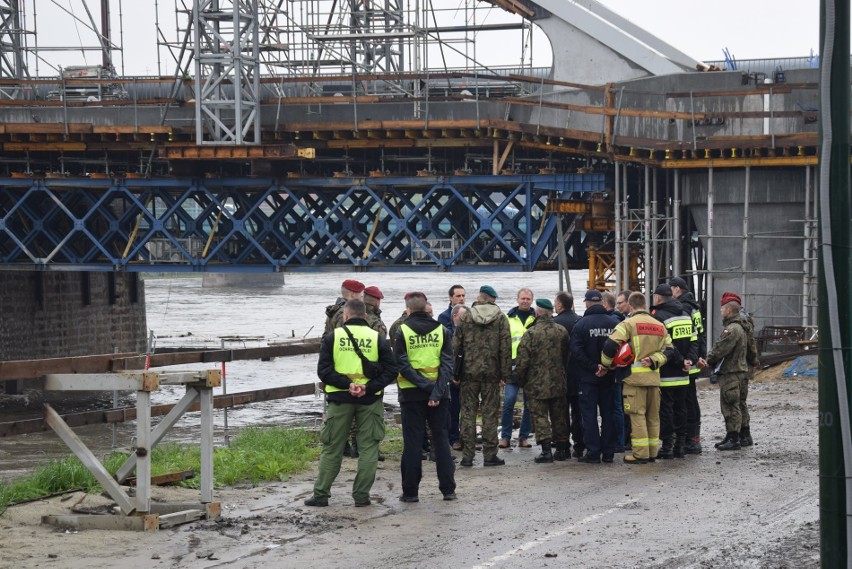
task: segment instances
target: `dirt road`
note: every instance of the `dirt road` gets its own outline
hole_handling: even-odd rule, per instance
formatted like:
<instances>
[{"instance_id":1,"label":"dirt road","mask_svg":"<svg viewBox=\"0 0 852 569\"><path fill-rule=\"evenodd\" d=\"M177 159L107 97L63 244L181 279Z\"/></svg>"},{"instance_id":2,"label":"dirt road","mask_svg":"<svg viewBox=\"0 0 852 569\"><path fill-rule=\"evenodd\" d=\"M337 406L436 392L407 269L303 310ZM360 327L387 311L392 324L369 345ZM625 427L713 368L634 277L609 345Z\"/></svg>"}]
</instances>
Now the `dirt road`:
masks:
<instances>
[{"instance_id":1,"label":"dirt road","mask_svg":"<svg viewBox=\"0 0 852 569\"><path fill-rule=\"evenodd\" d=\"M63 532L37 524L41 513L66 513L68 506L58 500L9 509L0 519L0 566L90 568L119 566L211 568L294 567L434 568L527 567L819 567L817 408L817 380L801 378L753 383L749 397L755 446L738 452L717 452L712 445L724 432L716 388L700 389L706 450L703 455L639 466L616 464L585 465L575 462L535 465L532 460L538 448L504 451L505 467L483 468L479 454L473 468L457 470L458 502L442 502L432 463L425 463L420 504L399 503L399 465L394 459L382 463L372 494L374 506L354 509L349 493L354 473L354 460L345 459L328 508L306 508L301 501L312 492L313 471L287 481L254 488L225 489L217 493L225 512L221 521L206 521L146 535L118 532ZM167 490L168 499L186 499L186 490Z\"/></svg>"}]
</instances>

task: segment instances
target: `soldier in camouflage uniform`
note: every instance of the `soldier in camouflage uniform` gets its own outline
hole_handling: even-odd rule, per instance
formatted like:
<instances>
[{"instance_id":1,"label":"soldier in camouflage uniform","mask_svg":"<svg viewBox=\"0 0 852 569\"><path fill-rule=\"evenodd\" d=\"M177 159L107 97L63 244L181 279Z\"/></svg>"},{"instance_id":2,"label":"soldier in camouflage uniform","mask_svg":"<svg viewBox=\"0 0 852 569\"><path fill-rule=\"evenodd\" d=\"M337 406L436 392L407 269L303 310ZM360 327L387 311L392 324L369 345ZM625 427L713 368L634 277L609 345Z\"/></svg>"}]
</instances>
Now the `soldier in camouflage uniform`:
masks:
<instances>
[{"instance_id":1,"label":"soldier in camouflage uniform","mask_svg":"<svg viewBox=\"0 0 852 569\"><path fill-rule=\"evenodd\" d=\"M480 288L478 299L460 319L453 337L453 350L454 354L463 353L464 360L460 380L463 457L461 466L469 467L473 465L476 440L476 419L481 407L484 466L496 466L506 464L497 454L498 426L500 414L500 387L511 377L511 338L508 319L495 303L497 294L491 286L485 285Z\"/></svg>"},{"instance_id":2,"label":"soldier in camouflage uniform","mask_svg":"<svg viewBox=\"0 0 852 569\"><path fill-rule=\"evenodd\" d=\"M759 358L754 335L754 324L751 313L746 312L745 308L741 308L739 315L746 335L747 341L746 362L749 368L744 381L741 383L740 392L740 407L742 419L740 433L740 446L753 446L753 440L750 431L750 415L747 408L747 399L750 380L754 378L755 371L760 365Z\"/></svg>"},{"instance_id":3,"label":"soldier in camouflage uniform","mask_svg":"<svg viewBox=\"0 0 852 569\"><path fill-rule=\"evenodd\" d=\"M323 335L324 335L343 325L343 306L346 301L353 299L361 300L365 289L365 285L357 280L347 279L342 284L340 294L335 303L326 307L326 320Z\"/></svg>"},{"instance_id":4,"label":"soldier in camouflage uniform","mask_svg":"<svg viewBox=\"0 0 852 569\"><path fill-rule=\"evenodd\" d=\"M720 368L716 372L720 389L721 410L725 421L727 435L723 441L715 445L717 449L723 451L740 449L740 431L742 427L741 388L747 381L749 369L746 359L748 348L748 339L742 319L740 318L741 300L735 293L724 292L721 301L721 315L725 326L720 336L706 357L707 365L710 369Z\"/></svg>"},{"instance_id":5,"label":"soldier in camouflage uniform","mask_svg":"<svg viewBox=\"0 0 852 569\"><path fill-rule=\"evenodd\" d=\"M382 311L380 307L381 301L384 297L382 293L378 287L373 285L365 288L364 293L364 300L367 311L367 321L370 328L378 332L382 337L387 337L388 331L386 326L381 318Z\"/></svg>"},{"instance_id":6,"label":"soldier in camouflage uniform","mask_svg":"<svg viewBox=\"0 0 852 569\"><path fill-rule=\"evenodd\" d=\"M553 305L548 299L537 299L535 311L535 322L523 336L519 343L516 362L516 372L519 386L523 388L535 427L536 439L542 450L540 455L533 460L537 463L550 463L555 460L567 460L565 450L569 435L567 425L567 388L564 371L569 359L569 337L566 329L552 320ZM556 456L552 452L551 443L555 443L557 450Z\"/></svg>"}]
</instances>

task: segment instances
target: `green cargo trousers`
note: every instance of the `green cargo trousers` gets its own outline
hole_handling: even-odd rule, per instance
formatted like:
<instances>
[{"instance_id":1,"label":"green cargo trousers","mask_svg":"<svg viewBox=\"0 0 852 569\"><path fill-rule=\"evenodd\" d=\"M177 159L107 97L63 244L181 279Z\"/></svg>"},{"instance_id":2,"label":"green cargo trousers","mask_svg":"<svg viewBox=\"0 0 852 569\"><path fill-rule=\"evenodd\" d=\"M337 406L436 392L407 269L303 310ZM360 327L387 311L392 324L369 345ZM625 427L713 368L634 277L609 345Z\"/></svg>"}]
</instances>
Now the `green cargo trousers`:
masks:
<instances>
[{"instance_id":1,"label":"green cargo trousers","mask_svg":"<svg viewBox=\"0 0 852 569\"><path fill-rule=\"evenodd\" d=\"M320 437L323 447L320 458L318 477L315 483L313 496L317 498L328 498L333 483L340 470L343 456L343 449L349 434L354 417L356 425L359 455L356 474L353 485L352 496L356 502L362 502L367 500L375 478L378 460L379 444L385 436L383 401L379 399L369 405L329 402L324 425Z\"/></svg>"}]
</instances>

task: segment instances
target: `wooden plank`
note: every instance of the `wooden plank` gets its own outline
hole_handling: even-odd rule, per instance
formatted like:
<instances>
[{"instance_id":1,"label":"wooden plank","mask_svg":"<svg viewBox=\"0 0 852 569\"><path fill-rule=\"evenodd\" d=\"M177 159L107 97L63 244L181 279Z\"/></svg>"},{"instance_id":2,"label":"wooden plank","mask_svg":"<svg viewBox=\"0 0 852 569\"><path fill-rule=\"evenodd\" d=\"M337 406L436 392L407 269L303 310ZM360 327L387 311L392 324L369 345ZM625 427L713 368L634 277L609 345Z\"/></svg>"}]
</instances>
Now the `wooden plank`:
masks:
<instances>
[{"instance_id":1,"label":"wooden plank","mask_svg":"<svg viewBox=\"0 0 852 569\"><path fill-rule=\"evenodd\" d=\"M188 523L202 519L206 517L206 513L204 510L190 509L162 515L159 516L159 525L160 529L175 527L182 524Z\"/></svg>"},{"instance_id":2,"label":"wooden plank","mask_svg":"<svg viewBox=\"0 0 852 569\"><path fill-rule=\"evenodd\" d=\"M82 152L87 150L87 146L85 143L71 142L48 143L42 142L37 142L23 143L17 142L15 143L3 143L3 149L8 152L24 152L28 151L35 152L58 152L62 151L77 152Z\"/></svg>"},{"instance_id":3,"label":"wooden plank","mask_svg":"<svg viewBox=\"0 0 852 569\"><path fill-rule=\"evenodd\" d=\"M53 373L104 373L121 369L129 369L125 367L116 367L115 361L138 356L137 353L129 353L93 355L31 360L18 360L0 361L0 381L7 380L40 378L45 375ZM144 355L142 365L133 369L144 369Z\"/></svg>"},{"instance_id":4,"label":"wooden plank","mask_svg":"<svg viewBox=\"0 0 852 569\"><path fill-rule=\"evenodd\" d=\"M276 400L294 397L313 395L317 389L315 383L297 385L219 395L214 398L214 408L230 408L251 403ZM91 411L62 415L62 419L70 428L96 424L107 424L118 423L136 420L136 407L122 407L103 410ZM10 436L43 431L50 429L42 417L8 422L0 423L0 438ZM177 404L163 404L151 406L151 416L157 416L168 415ZM195 403L186 408L186 412L199 411L199 405Z\"/></svg>"},{"instance_id":5,"label":"wooden plank","mask_svg":"<svg viewBox=\"0 0 852 569\"><path fill-rule=\"evenodd\" d=\"M84 515L80 514L70 514L68 515L50 515L41 517L43 524L56 526L62 528L70 528L86 530L116 530L139 531L156 531L159 527L159 515L153 514L141 516Z\"/></svg>"},{"instance_id":6,"label":"wooden plank","mask_svg":"<svg viewBox=\"0 0 852 569\"><path fill-rule=\"evenodd\" d=\"M45 422L51 427L67 446L83 464L119 506L124 514L130 514L135 510L135 506L118 484L95 456L63 420L49 404L44 404Z\"/></svg>"}]
</instances>

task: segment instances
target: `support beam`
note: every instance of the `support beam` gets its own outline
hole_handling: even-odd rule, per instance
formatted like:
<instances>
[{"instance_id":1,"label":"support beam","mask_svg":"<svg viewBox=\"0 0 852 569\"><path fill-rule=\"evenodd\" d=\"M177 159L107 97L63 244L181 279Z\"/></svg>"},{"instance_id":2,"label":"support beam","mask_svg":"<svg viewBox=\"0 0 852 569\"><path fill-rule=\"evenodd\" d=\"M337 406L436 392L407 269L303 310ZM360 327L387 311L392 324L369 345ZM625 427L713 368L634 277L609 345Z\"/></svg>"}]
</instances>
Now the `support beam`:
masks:
<instances>
[{"instance_id":1,"label":"support beam","mask_svg":"<svg viewBox=\"0 0 852 569\"><path fill-rule=\"evenodd\" d=\"M126 516L136 511L136 506L107 471L96 457L67 425L49 404L44 404L45 422L53 429L66 445L92 474L110 496L119 506Z\"/></svg>"}]
</instances>

